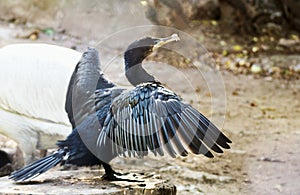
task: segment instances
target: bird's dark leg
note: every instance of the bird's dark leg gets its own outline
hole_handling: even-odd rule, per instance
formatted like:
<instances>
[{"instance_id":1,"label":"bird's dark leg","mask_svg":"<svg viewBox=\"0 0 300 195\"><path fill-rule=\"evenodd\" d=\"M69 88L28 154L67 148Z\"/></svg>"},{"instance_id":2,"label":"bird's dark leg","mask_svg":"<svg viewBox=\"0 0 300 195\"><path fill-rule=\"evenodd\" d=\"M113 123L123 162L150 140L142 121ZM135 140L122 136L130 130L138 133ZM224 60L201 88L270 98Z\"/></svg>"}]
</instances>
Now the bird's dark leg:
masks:
<instances>
[{"instance_id":1,"label":"bird's dark leg","mask_svg":"<svg viewBox=\"0 0 300 195\"><path fill-rule=\"evenodd\" d=\"M105 170L105 173L102 178L110 181L119 181L136 182L143 182L141 181L135 180L122 178L116 177L119 176L125 175L127 174L122 174L117 172L113 170L109 164L105 163L102 164Z\"/></svg>"},{"instance_id":2,"label":"bird's dark leg","mask_svg":"<svg viewBox=\"0 0 300 195\"><path fill-rule=\"evenodd\" d=\"M104 169L105 169L105 175L102 177L105 179L113 181L116 181L116 179L120 179L116 177L116 175L120 175L119 176L123 174L117 172L113 170L109 164L105 163L102 164Z\"/></svg>"}]
</instances>

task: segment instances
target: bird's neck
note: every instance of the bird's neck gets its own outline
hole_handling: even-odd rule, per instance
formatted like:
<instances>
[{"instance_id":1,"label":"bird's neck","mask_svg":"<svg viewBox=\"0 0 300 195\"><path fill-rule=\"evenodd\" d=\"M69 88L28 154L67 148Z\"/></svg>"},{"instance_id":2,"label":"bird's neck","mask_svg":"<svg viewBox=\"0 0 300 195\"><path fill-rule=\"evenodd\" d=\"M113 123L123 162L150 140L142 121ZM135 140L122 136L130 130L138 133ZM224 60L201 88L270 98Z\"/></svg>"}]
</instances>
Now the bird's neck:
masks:
<instances>
[{"instance_id":1,"label":"bird's neck","mask_svg":"<svg viewBox=\"0 0 300 195\"><path fill-rule=\"evenodd\" d=\"M126 76L128 81L134 86L138 85L142 83L150 82L154 82L156 81L154 77L148 73L147 72L142 66L142 63L145 57L136 57L132 55L129 55L133 53L127 51L125 54L124 59L125 57L125 74Z\"/></svg>"},{"instance_id":2,"label":"bird's neck","mask_svg":"<svg viewBox=\"0 0 300 195\"><path fill-rule=\"evenodd\" d=\"M146 69L143 69L142 64L139 64L127 69L125 74L129 82L134 86L138 85L142 83L150 82L154 82L155 80L155 78L151 75L144 70Z\"/></svg>"}]
</instances>

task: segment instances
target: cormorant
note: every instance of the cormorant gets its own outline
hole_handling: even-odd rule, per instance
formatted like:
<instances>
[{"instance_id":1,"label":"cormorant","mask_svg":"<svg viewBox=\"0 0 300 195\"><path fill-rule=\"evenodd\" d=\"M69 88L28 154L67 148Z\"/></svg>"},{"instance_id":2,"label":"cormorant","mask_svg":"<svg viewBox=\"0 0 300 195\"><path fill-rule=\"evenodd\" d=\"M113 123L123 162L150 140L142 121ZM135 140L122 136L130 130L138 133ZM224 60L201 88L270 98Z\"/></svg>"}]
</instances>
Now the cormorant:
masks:
<instances>
[{"instance_id":1,"label":"cormorant","mask_svg":"<svg viewBox=\"0 0 300 195\"><path fill-rule=\"evenodd\" d=\"M147 37L131 43L124 53L126 77L135 88L131 90L127 90L119 88L105 78L99 69L94 69L100 78L93 85L95 92L82 97L73 93L78 90L78 95L83 92L87 77L82 75L88 72L95 73L94 71L88 71L93 67L97 67L99 63L98 54L95 49L90 49L84 53L82 58L76 67L70 83L66 107L67 112L72 111L71 118L72 124L76 127L66 140L57 142L59 149L54 153L22 169L11 174L10 178L16 181L22 181L34 178L57 164L66 164L87 165L102 164L106 172L105 178L112 180L120 180L115 172L108 163L118 155L140 157L147 155L149 151L161 156L167 153L172 157L185 156L189 153L202 154L210 158L214 156L209 149L218 153L223 153L222 148L230 148L231 141L214 125L204 116L190 105L185 103L173 92L167 89L152 76L145 71L142 66L142 61L154 50L169 42L180 40L178 36L175 34L170 37L164 38L153 38Z\"/></svg>"}]
</instances>

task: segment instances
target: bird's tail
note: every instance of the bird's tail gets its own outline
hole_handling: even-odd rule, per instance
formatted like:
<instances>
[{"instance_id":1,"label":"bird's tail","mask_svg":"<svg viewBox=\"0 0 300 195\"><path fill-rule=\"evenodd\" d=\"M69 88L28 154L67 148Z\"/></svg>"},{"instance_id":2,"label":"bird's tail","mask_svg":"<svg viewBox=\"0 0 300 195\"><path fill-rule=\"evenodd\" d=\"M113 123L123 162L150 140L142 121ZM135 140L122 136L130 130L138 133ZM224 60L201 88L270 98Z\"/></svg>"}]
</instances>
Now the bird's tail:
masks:
<instances>
[{"instance_id":1,"label":"bird's tail","mask_svg":"<svg viewBox=\"0 0 300 195\"><path fill-rule=\"evenodd\" d=\"M60 149L58 150L52 154L45 157L36 161L29 165L19 170L15 171L11 174L9 178L17 182L26 181L26 180L30 180L45 172L51 168L65 161L65 160L68 156L68 151L65 149Z\"/></svg>"}]
</instances>

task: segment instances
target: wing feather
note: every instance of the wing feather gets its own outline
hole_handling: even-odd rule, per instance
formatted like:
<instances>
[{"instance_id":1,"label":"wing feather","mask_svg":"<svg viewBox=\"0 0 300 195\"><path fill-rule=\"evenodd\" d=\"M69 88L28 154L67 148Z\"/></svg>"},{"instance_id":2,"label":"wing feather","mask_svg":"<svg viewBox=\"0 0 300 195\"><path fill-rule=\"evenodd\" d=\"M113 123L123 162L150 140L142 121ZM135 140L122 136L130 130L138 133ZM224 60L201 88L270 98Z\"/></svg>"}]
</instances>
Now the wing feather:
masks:
<instances>
[{"instance_id":1,"label":"wing feather","mask_svg":"<svg viewBox=\"0 0 300 195\"><path fill-rule=\"evenodd\" d=\"M163 156L164 155L164 151L162 150L162 146L161 137L160 139L159 134L158 130L159 132L158 126L162 126L158 124L160 123L158 122L160 121L156 120L155 114L153 113L151 113L152 119L152 125L154 128L154 134L156 139L157 147L157 151L160 156Z\"/></svg>"},{"instance_id":2,"label":"wing feather","mask_svg":"<svg viewBox=\"0 0 300 195\"><path fill-rule=\"evenodd\" d=\"M187 116L182 113L181 114L177 114L177 116L179 116L181 120L179 121L181 121L179 133L180 133L191 151L191 153L198 154L202 154L208 157L213 157L213 156L209 150L202 144L202 141L195 139L195 134L193 131L196 127L192 124L188 122L188 120Z\"/></svg>"},{"instance_id":3,"label":"wing feather","mask_svg":"<svg viewBox=\"0 0 300 195\"><path fill-rule=\"evenodd\" d=\"M174 149L171 144L170 141L170 140L167 129L165 123L164 119L162 118L160 118L162 126L161 125L162 130L158 132L161 132L161 135L163 139L163 143L169 155L174 158L175 157L176 157Z\"/></svg>"},{"instance_id":4,"label":"wing feather","mask_svg":"<svg viewBox=\"0 0 300 195\"><path fill-rule=\"evenodd\" d=\"M179 124L175 129L174 125L176 125L176 124L173 118L169 117L170 118L167 118L168 123L171 129L173 129L174 133L172 134L174 135L173 140L174 138L173 144L177 149L178 153L182 156L187 156L187 154L188 154L186 150L182 144L182 142L179 138L178 134L176 132L175 134L176 128L178 131Z\"/></svg>"},{"instance_id":5,"label":"wing feather","mask_svg":"<svg viewBox=\"0 0 300 195\"><path fill-rule=\"evenodd\" d=\"M200 119L202 123L203 123L211 130L207 132L213 135L216 139L216 143L222 147L226 149L228 149L231 147L227 144L230 143L232 143L217 127L204 116L199 112L193 108L192 107L188 107L190 108L186 110L195 116L193 117Z\"/></svg>"},{"instance_id":6,"label":"wing feather","mask_svg":"<svg viewBox=\"0 0 300 195\"><path fill-rule=\"evenodd\" d=\"M217 137L212 136L211 134L207 133L207 131L209 128L209 126L208 126L202 122L199 118L195 118L189 111L190 110L186 109L187 110L186 114L188 117L189 123L192 123L194 128L196 128L195 135L198 139L203 140L207 147L211 148L213 150L218 153L222 153L223 152L218 146L215 142L217 138Z\"/></svg>"}]
</instances>

